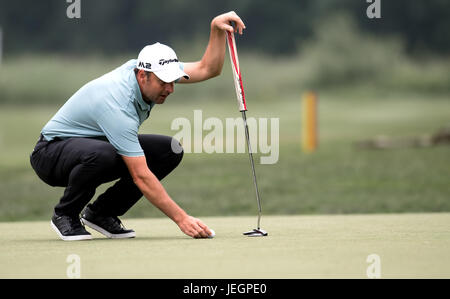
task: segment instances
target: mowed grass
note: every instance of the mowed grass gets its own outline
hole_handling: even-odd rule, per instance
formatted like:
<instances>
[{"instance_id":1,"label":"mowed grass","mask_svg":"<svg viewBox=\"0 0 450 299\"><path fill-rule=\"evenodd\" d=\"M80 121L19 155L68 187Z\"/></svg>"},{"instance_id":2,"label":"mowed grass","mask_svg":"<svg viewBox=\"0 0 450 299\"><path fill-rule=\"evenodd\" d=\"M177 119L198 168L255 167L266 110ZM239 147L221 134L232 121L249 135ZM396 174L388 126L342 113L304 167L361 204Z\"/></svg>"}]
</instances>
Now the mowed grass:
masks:
<instances>
[{"instance_id":1,"label":"mowed grass","mask_svg":"<svg viewBox=\"0 0 450 299\"><path fill-rule=\"evenodd\" d=\"M301 151L300 96L287 96L282 100L272 101L249 98L248 118L279 118L279 148L278 161L274 164L260 164L260 158L271 154L255 153L256 169L265 214L304 214L426 212L450 211L450 190L449 179L450 147L446 145L427 148L408 148L389 150L362 150L355 147L355 142L383 135L394 137L412 137L430 134L449 124L450 101L444 96L427 99L421 96L393 95L382 98L361 98L336 94L322 93L319 97L319 148L315 153L306 154ZM0 221L50 219L52 209L62 194L63 189L50 187L41 182L30 167L28 158L41 129L59 107L20 106L2 106L0 110ZM207 154L209 153L186 153L180 166L162 182L173 199L190 213L197 216L224 216L251 215L255 213L256 207L249 160L246 153ZM177 118L186 118L190 120L194 137L194 110L202 110L203 121L210 117L220 118L225 126L225 118L240 118L232 89L227 100L190 101L182 96L190 86L176 86L177 91L166 103L155 108L151 116L141 128L140 133L153 133L174 136L179 130L171 130L171 124ZM143 199L126 214L131 217L160 217L164 215ZM98 188L98 194L107 188L108 184ZM271 144L270 139L272 152L276 152L276 144ZM203 130L203 138L211 131Z\"/></svg>"},{"instance_id":2,"label":"mowed grass","mask_svg":"<svg viewBox=\"0 0 450 299\"><path fill-rule=\"evenodd\" d=\"M183 235L176 225L166 218L150 219L124 219L126 226L136 229L137 235L135 239L117 240L107 239L93 231L94 240L66 242L60 240L50 227L49 221L39 222L0 222L1 233L0 238L0 278L67 278L67 271L73 270L74 260L67 259L75 253L79 258L80 278L367 278L367 272L373 273L374 261L367 258L375 253L379 258L379 273L382 278L450 278L450 262L448 258L450 213L433 213L428 214L325 215L303 216L267 216L263 218L263 228L270 232L268 237L252 238L243 236L242 232L254 227L256 217L205 217L204 221L217 232L215 239L193 239Z\"/></svg>"}]
</instances>

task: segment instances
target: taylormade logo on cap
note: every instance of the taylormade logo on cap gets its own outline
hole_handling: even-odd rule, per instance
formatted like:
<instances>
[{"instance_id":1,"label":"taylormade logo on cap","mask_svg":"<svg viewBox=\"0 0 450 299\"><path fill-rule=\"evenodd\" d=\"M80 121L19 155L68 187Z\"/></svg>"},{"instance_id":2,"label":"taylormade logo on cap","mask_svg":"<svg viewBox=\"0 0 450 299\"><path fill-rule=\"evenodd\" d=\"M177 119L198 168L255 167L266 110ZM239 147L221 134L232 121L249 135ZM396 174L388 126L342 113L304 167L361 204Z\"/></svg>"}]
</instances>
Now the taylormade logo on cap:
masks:
<instances>
[{"instance_id":1,"label":"taylormade logo on cap","mask_svg":"<svg viewBox=\"0 0 450 299\"><path fill-rule=\"evenodd\" d=\"M159 78L165 82L172 82L182 77L189 79L189 76L183 72L176 54L173 49L168 46L164 45L160 43L155 43L147 46L142 49L138 56L136 68L151 72L152 72Z\"/></svg>"}]
</instances>

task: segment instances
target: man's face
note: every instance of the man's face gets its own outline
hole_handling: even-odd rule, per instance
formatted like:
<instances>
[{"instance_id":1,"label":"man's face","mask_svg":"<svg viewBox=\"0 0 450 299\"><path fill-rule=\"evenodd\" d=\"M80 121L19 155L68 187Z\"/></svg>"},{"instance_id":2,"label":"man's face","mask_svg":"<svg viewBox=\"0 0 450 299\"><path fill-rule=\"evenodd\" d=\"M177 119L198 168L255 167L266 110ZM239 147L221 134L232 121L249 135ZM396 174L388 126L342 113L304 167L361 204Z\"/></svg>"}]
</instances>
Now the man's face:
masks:
<instances>
[{"instance_id":1,"label":"man's face","mask_svg":"<svg viewBox=\"0 0 450 299\"><path fill-rule=\"evenodd\" d=\"M140 87L143 98L147 103L152 102L159 104L163 104L165 100L174 90L174 82L166 83L160 79L153 73L146 74L144 71L140 70L136 76Z\"/></svg>"}]
</instances>

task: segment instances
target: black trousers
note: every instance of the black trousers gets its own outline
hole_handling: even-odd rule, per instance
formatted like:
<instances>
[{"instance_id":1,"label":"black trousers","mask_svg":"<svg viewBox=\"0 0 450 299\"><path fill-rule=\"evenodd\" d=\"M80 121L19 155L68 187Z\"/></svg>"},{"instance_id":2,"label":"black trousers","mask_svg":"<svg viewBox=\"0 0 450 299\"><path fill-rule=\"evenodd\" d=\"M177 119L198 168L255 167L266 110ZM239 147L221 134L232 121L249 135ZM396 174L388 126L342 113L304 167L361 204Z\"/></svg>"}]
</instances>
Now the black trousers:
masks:
<instances>
[{"instance_id":1,"label":"black trousers","mask_svg":"<svg viewBox=\"0 0 450 299\"><path fill-rule=\"evenodd\" d=\"M52 186L66 187L63 195L54 210L56 215L79 215L84 207L93 198L96 188L104 183L120 179L96 199L92 205L93 210L107 216L120 216L125 213L142 197L142 193L135 184L123 160L114 147L107 141L91 138L71 138L63 140L57 140L47 141L41 137L37 143L30 157L31 164L37 175L46 183ZM139 135L139 141L145 155L148 167L160 181L177 167L184 155L180 143L167 135ZM172 150L172 143L177 147Z\"/></svg>"}]
</instances>

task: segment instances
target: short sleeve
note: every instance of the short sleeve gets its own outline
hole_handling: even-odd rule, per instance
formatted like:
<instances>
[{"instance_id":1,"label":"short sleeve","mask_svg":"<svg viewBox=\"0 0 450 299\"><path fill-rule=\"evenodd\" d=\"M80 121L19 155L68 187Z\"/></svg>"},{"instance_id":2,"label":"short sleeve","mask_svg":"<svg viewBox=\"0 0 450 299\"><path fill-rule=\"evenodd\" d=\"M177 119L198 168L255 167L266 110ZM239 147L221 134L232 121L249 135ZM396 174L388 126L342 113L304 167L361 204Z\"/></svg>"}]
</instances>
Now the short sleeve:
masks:
<instances>
[{"instance_id":1,"label":"short sleeve","mask_svg":"<svg viewBox=\"0 0 450 299\"><path fill-rule=\"evenodd\" d=\"M118 111L108 110L99 117L97 121L98 125L105 135L108 140L117 150L120 155L135 157L140 156L144 156L144 153L138 139L138 134L139 122L125 111L119 110Z\"/></svg>"},{"instance_id":2,"label":"short sleeve","mask_svg":"<svg viewBox=\"0 0 450 299\"><path fill-rule=\"evenodd\" d=\"M179 66L182 71L184 71L184 63L183 62L179 62ZM179 82L181 78L178 79L173 82L178 83Z\"/></svg>"}]
</instances>

